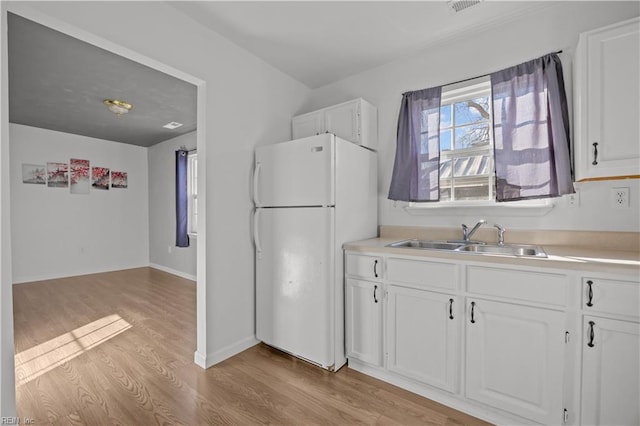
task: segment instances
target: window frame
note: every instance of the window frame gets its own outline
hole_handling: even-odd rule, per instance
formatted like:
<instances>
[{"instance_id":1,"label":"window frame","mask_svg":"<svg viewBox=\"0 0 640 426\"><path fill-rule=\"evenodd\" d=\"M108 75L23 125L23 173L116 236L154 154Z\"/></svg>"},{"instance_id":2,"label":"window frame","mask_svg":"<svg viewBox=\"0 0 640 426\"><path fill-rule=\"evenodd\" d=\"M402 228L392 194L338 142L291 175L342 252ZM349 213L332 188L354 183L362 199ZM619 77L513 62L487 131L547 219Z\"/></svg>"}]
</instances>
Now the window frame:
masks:
<instances>
[{"instance_id":1,"label":"window frame","mask_svg":"<svg viewBox=\"0 0 640 426\"><path fill-rule=\"evenodd\" d=\"M495 158L492 109L493 111L490 76L483 76L442 87L441 106L449 105L475 98L488 95L490 108L489 129L490 144L488 148L469 148L458 150L440 152L440 164L442 164L443 152L456 152L456 155L444 155L451 159L464 157L470 154L489 150L490 154L489 176L489 199L479 200L452 200L432 202L409 202L409 205L404 207L407 212L414 215L426 214L436 212L440 214L450 214L451 210L470 208L474 208L475 212L490 214L507 209L511 210L509 214L517 216L540 216L549 212L556 204L550 199L523 200L504 203L497 202L495 198ZM448 129L454 130L454 118L452 114L452 127ZM477 177L487 177L486 173ZM451 179L455 182L453 171Z\"/></svg>"},{"instance_id":2,"label":"window frame","mask_svg":"<svg viewBox=\"0 0 640 426\"><path fill-rule=\"evenodd\" d=\"M189 151L187 155L188 160L187 173L187 196L188 200L187 205L187 234L192 237L197 237L197 218L198 214L197 203L197 172L198 164L197 151Z\"/></svg>"}]
</instances>

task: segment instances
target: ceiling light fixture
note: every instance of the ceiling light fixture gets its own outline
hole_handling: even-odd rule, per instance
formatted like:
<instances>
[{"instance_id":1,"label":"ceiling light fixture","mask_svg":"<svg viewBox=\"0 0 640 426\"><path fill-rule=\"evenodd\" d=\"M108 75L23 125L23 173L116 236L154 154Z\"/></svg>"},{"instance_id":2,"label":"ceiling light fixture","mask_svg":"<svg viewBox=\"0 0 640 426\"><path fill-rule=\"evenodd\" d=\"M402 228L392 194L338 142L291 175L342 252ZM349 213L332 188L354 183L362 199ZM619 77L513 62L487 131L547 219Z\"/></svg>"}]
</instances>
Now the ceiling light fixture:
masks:
<instances>
[{"instance_id":1,"label":"ceiling light fixture","mask_svg":"<svg viewBox=\"0 0 640 426\"><path fill-rule=\"evenodd\" d=\"M177 122L170 122L161 127L163 127L172 130L180 127L184 124Z\"/></svg>"},{"instance_id":2,"label":"ceiling light fixture","mask_svg":"<svg viewBox=\"0 0 640 426\"><path fill-rule=\"evenodd\" d=\"M105 99L103 102L111 112L115 113L118 116L128 113L133 107L132 105L126 102L118 100L109 99Z\"/></svg>"}]
</instances>

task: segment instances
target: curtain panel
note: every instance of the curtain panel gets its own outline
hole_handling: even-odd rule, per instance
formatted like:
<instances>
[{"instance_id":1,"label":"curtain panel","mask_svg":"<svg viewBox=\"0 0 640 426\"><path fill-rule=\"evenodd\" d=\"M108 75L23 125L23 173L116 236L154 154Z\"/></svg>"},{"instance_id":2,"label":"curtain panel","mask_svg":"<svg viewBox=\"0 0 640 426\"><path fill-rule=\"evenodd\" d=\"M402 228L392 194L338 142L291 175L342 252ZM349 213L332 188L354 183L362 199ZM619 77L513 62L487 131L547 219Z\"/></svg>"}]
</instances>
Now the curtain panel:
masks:
<instances>
[{"instance_id":1,"label":"curtain panel","mask_svg":"<svg viewBox=\"0 0 640 426\"><path fill-rule=\"evenodd\" d=\"M439 200L439 163L440 157L439 138L441 87L437 87L404 93L402 100L398 121L397 136L397 146L391 183L388 198L392 200L422 202Z\"/></svg>"},{"instance_id":2,"label":"curtain panel","mask_svg":"<svg viewBox=\"0 0 640 426\"><path fill-rule=\"evenodd\" d=\"M186 150L178 150L176 153L176 214L176 247L189 247L188 224L188 156Z\"/></svg>"},{"instance_id":3,"label":"curtain panel","mask_svg":"<svg viewBox=\"0 0 640 426\"><path fill-rule=\"evenodd\" d=\"M493 105L494 146L496 175L496 201L507 201L538 198L554 197L573 192L569 131L568 109L561 62L556 54L550 54L540 58L491 74Z\"/></svg>"}]
</instances>

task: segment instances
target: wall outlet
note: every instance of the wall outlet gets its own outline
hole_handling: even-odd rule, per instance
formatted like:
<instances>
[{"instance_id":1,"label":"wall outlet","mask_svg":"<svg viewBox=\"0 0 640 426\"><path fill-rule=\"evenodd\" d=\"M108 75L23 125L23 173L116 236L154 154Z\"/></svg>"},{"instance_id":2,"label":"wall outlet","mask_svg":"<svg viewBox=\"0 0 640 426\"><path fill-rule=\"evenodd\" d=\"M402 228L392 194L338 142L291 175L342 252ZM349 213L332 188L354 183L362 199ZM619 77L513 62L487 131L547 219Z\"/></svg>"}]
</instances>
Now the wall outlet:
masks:
<instances>
[{"instance_id":1,"label":"wall outlet","mask_svg":"<svg viewBox=\"0 0 640 426\"><path fill-rule=\"evenodd\" d=\"M577 190L576 192L572 194L568 194L566 197L566 202L568 207L572 208L576 208L580 206L580 194Z\"/></svg>"},{"instance_id":2,"label":"wall outlet","mask_svg":"<svg viewBox=\"0 0 640 426\"><path fill-rule=\"evenodd\" d=\"M629 187L615 187L611 189L611 202L613 208L629 208L629 195L630 191Z\"/></svg>"}]
</instances>

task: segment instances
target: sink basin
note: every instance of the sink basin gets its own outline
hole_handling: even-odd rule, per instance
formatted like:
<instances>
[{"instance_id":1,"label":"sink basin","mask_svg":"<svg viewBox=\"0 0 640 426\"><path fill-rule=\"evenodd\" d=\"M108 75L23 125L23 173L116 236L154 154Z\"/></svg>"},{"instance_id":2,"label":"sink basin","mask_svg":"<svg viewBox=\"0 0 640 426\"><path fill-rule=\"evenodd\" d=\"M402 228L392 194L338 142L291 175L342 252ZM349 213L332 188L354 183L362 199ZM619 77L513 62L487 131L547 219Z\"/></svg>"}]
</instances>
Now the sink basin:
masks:
<instances>
[{"instance_id":1,"label":"sink basin","mask_svg":"<svg viewBox=\"0 0 640 426\"><path fill-rule=\"evenodd\" d=\"M402 248L408 248L434 250L443 250L447 251L482 254L507 255L525 257L533 257L546 258L547 256L542 247L531 245L505 244L505 245L479 243L471 243L444 241L437 241L410 239L388 244L387 247Z\"/></svg>"},{"instance_id":2,"label":"sink basin","mask_svg":"<svg viewBox=\"0 0 640 426\"><path fill-rule=\"evenodd\" d=\"M479 245L473 244L460 247L455 251L471 253L488 254L511 255L515 256L538 257L546 258L547 256L541 247L537 246L523 245L516 245L506 244L501 246L496 244L491 244Z\"/></svg>"},{"instance_id":3,"label":"sink basin","mask_svg":"<svg viewBox=\"0 0 640 426\"><path fill-rule=\"evenodd\" d=\"M389 247L404 248L431 249L434 250L447 250L452 251L463 246L459 243L454 243L443 241L435 241L419 240L413 239L411 240L405 240L386 245Z\"/></svg>"}]
</instances>

